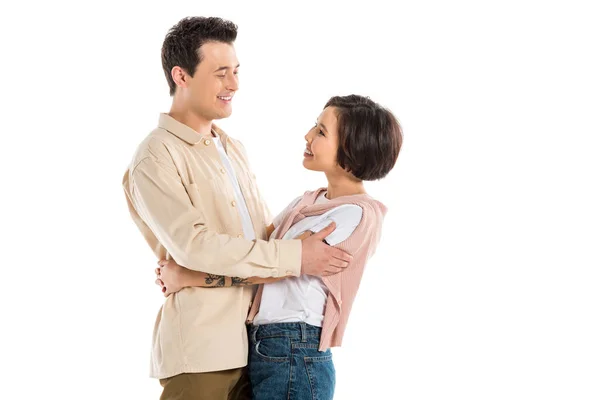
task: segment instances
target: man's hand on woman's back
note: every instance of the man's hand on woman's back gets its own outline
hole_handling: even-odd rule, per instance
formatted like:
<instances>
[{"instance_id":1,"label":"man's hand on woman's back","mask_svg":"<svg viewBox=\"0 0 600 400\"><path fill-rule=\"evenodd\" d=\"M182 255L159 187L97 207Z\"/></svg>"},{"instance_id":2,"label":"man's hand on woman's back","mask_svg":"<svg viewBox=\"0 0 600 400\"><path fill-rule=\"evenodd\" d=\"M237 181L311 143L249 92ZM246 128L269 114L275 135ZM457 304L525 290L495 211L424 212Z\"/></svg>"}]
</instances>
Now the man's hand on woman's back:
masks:
<instances>
[{"instance_id":1,"label":"man's hand on woman's back","mask_svg":"<svg viewBox=\"0 0 600 400\"><path fill-rule=\"evenodd\" d=\"M322 230L302 239L302 255L301 274L316 276L326 276L335 274L341 272L348 267L349 263L352 259L352 256L339 249L332 247L325 243L324 239L335 230L336 226L333 221L331 224Z\"/></svg>"}]
</instances>

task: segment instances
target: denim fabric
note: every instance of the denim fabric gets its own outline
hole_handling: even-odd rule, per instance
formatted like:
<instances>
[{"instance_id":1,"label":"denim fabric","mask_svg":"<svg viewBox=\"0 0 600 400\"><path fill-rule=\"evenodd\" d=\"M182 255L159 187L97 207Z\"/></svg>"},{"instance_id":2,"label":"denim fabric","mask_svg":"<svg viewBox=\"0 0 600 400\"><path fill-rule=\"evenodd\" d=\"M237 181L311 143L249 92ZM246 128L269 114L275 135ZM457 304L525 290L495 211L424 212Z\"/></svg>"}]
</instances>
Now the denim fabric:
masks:
<instances>
[{"instance_id":1,"label":"denim fabric","mask_svg":"<svg viewBox=\"0 0 600 400\"><path fill-rule=\"evenodd\" d=\"M299 322L297 323L282 323L253 326L248 326L249 340L249 360L248 367L250 380L255 400L329 400L333 399L335 384L335 371L330 348L322 353L318 351L321 328Z\"/></svg>"}]
</instances>

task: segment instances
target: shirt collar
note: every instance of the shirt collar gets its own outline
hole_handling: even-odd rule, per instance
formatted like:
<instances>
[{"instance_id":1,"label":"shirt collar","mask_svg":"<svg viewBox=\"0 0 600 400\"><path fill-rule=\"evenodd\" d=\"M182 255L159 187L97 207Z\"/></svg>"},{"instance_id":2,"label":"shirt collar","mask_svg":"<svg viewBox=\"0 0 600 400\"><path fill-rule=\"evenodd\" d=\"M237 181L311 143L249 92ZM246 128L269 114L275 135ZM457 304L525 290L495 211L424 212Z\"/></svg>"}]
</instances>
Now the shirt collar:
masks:
<instances>
[{"instance_id":1,"label":"shirt collar","mask_svg":"<svg viewBox=\"0 0 600 400\"><path fill-rule=\"evenodd\" d=\"M178 121L167 114L161 113L159 119L159 128L164 129L184 141L192 145L199 143L203 140L213 137L210 135L201 135L190 127ZM220 137L221 143L225 143L227 139L226 133L214 124L212 124L212 132Z\"/></svg>"}]
</instances>

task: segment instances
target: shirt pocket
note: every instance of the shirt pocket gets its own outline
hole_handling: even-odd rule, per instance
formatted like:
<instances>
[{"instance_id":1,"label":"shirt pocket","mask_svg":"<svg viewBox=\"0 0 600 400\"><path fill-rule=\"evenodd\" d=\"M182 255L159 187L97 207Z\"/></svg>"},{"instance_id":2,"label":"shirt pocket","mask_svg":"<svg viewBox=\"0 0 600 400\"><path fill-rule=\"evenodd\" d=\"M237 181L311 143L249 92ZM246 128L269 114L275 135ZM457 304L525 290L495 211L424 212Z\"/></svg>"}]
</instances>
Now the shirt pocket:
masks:
<instances>
[{"instance_id":1,"label":"shirt pocket","mask_svg":"<svg viewBox=\"0 0 600 400\"><path fill-rule=\"evenodd\" d=\"M198 185L195 183L187 183L189 184L184 183L184 186L190 200L192 204L196 209L201 208L202 203L201 198L201 196L198 189Z\"/></svg>"},{"instance_id":2,"label":"shirt pocket","mask_svg":"<svg viewBox=\"0 0 600 400\"><path fill-rule=\"evenodd\" d=\"M231 230L231 227L236 226L236 209L233 205L234 198L227 195L223 181L217 178L203 179L194 183L184 183L187 192L191 202L196 209L202 214L202 222L210 229L220 233L227 233Z\"/></svg>"},{"instance_id":3,"label":"shirt pocket","mask_svg":"<svg viewBox=\"0 0 600 400\"><path fill-rule=\"evenodd\" d=\"M184 186L187 192L192 205L197 209L201 211L206 215L217 211L218 203L223 196L223 190L214 179L202 179L204 180L194 183L184 183Z\"/></svg>"}]
</instances>

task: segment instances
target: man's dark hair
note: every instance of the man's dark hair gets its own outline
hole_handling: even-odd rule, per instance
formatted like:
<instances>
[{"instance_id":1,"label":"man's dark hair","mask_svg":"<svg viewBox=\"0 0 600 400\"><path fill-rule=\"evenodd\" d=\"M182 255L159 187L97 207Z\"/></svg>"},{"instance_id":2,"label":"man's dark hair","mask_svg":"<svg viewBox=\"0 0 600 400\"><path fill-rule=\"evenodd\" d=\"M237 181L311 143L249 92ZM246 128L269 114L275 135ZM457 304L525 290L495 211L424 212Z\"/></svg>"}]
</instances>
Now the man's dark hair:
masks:
<instances>
[{"instance_id":1,"label":"man's dark hair","mask_svg":"<svg viewBox=\"0 0 600 400\"><path fill-rule=\"evenodd\" d=\"M220 42L230 44L234 42L237 36L237 26L232 22L216 17L188 17L183 19L170 29L163 42L161 54L163 69L170 88L170 96L175 95L176 85L171 76L171 71L173 67L178 66L185 70L190 76L194 75L198 64L202 61L202 55L199 48L206 42Z\"/></svg>"},{"instance_id":2,"label":"man's dark hair","mask_svg":"<svg viewBox=\"0 0 600 400\"><path fill-rule=\"evenodd\" d=\"M368 181L381 179L386 176L396 163L402 143L402 130L400 124L390 111L366 97L355 95L347 96L334 96L327 103L324 108L333 107L337 118L339 143L337 157L337 161L340 166L354 175L358 179Z\"/></svg>"}]
</instances>

